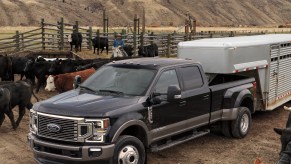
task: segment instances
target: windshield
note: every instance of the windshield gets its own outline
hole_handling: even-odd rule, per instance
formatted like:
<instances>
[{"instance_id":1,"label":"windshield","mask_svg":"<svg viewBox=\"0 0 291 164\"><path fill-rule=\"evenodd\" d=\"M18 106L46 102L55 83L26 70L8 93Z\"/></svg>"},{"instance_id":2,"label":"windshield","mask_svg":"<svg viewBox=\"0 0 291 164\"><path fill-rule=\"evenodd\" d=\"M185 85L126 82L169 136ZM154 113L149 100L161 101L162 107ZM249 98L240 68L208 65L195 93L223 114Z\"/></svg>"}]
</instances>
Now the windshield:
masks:
<instances>
[{"instance_id":1,"label":"windshield","mask_svg":"<svg viewBox=\"0 0 291 164\"><path fill-rule=\"evenodd\" d=\"M81 86L82 87L92 90L96 91L97 93L101 93L103 92L121 94L128 95L139 96L145 93L150 83L154 77L156 73L156 71L155 70L140 68L129 68L109 66L106 66L101 68L83 83Z\"/></svg>"}]
</instances>

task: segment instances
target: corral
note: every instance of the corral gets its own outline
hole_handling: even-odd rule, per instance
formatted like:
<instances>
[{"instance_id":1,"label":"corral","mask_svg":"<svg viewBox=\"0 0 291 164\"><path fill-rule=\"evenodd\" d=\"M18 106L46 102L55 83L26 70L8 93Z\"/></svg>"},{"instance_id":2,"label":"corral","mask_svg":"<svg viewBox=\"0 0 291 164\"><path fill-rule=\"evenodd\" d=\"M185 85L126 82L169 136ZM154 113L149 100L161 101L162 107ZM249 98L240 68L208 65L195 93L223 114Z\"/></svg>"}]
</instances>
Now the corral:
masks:
<instances>
[{"instance_id":1,"label":"corral","mask_svg":"<svg viewBox=\"0 0 291 164\"><path fill-rule=\"evenodd\" d=\"M164 151L154 154L149 154L148 159L148 163L235 163L251 163L257 158L263 161L263 163L275 163L280 149L279 138L273 131L273 127L284 127L288 112L279 109L266 113L256 113L253 117L254 124L249 135L245 138L241 140L235 140L224 137L220 135L212 134L202 138L197 139ZM98 29L95 34L91 27L86 28L78 26L78 21L75 25L65 24L62 19L56 24L51 24L41 21L41 27L33 30L22 33L17 32L14 36L7 38L0 39L0 49L5 50L19 51L28 50L61 50L61 54L67 57L79 58L72 53L67 56L67 52L62 50L67 50L69 46L65 40L65 36L71 33L73 26L81 32L85 38L82 47L88 51L92 49L92 45L90 41L94 36L104 36L109 38L111 46L114 36L116 32L109 33L107 29L102 34ZM8 120L6 120L0 130L1 137L0 140L0 160L4 163L33 163L33 155L26 143L26 138L28 131L28 117L27 113L21 123L20 128L16 131L11 130ZM176 55L176 46L179 41L208 37L218 37L238 35L233 32L226 33L202 32L198 32L193 35L176 33L166 34L143 33L139 33L139 27L135 27L132 33L127 33L122 29L123 36L126 43L131 44L135 47L135 53L138 46L152 42L158 42L160 55L167 56ZM43 100L58 94L56 93L47 93L42 89L38 95ZM42 52L49 57L55 57L53 54ZM138 23L137 18L135 18L136 23ZM82 53L78 54L83 57ZM246 32L244 35L248 35ZM39 54L35 54L37 57Z\"/></svg>"}]
</instances>

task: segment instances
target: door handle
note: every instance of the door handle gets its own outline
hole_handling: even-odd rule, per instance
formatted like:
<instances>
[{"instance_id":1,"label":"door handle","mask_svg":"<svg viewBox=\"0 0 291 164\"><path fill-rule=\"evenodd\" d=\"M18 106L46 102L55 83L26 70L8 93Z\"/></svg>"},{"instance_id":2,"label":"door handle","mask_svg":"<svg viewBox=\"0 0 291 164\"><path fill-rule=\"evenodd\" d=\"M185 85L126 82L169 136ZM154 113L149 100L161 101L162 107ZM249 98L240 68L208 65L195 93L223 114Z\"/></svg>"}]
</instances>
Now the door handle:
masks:
<instances>
[{"instance_id":1,"label":"door handle","mask_svg":"<svg viewBox=\"0 0 291 164\"><path fill-rule=\"evenodd\" d=\"M179 101L179 106L185 106L187 102L185 101L181 101L180 103Z\"/></svg>"},{"instance_id":2,"label":"door handle","mask_svg":"<svg viewBox=\"0 0 291 164\"><path fill-rule=\"evenodd\" d=\"M208 100L209 99L209 95L204 95L202 100Z\"/></svg>"}]
</instances>

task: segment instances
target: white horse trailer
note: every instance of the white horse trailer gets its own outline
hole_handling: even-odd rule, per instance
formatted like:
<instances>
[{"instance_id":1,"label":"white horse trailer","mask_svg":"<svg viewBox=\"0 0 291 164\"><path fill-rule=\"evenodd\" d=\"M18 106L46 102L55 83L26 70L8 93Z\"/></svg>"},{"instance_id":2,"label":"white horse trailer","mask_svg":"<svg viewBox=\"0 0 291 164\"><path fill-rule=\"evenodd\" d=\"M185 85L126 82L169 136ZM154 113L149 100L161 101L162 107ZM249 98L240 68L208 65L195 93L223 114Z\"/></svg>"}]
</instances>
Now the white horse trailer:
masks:
<instances>
[{"instance_id":1,"label":"white horse trailer","mask_svg":"<svg viewBox=\"0 0 291 164\"><path fill-rule=\"evenodd\" d=\"M188 58L197 61L201 63L205 72L209 74L209 81L218 74L235 74L253 77L256 79L256 98L254 106L256 110L272 110L281 105L291 100L291 34L271 34L269 35L248 36L238 37L204 39L192 41L180 42L178 45L178 58Z\"/></svg>"}]
</instances>

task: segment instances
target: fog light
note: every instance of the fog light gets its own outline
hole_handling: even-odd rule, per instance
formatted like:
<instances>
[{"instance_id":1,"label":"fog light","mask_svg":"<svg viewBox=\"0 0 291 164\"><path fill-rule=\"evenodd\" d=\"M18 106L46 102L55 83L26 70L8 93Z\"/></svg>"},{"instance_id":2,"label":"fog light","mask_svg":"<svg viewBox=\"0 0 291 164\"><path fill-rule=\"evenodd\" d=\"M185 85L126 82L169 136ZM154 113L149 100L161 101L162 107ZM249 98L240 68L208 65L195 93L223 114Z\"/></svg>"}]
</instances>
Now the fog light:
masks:
<instances>
[{"instance_id":1,"label":"fog light","mask_svg":"<svg viewBox=\"0 0 291 164\"><path fill-rule=\"evenodd\" d=\"M100 148L90 148L89 151L88 155L89 153L89 157L97 157L101 155L102 153L102 149Z\"/></svg>"}]
</instances>

